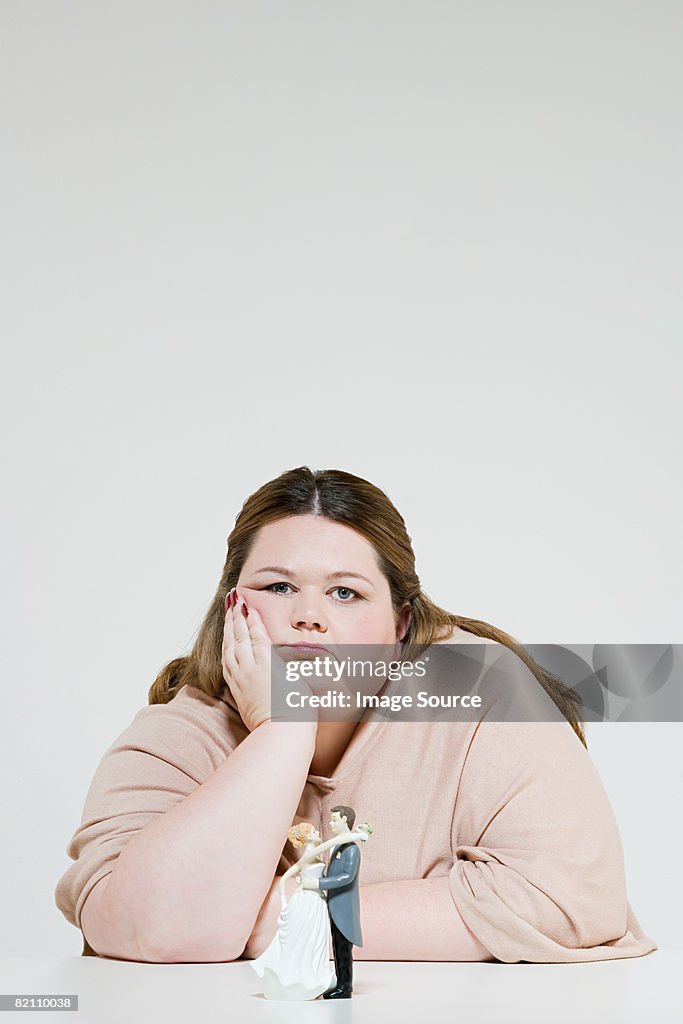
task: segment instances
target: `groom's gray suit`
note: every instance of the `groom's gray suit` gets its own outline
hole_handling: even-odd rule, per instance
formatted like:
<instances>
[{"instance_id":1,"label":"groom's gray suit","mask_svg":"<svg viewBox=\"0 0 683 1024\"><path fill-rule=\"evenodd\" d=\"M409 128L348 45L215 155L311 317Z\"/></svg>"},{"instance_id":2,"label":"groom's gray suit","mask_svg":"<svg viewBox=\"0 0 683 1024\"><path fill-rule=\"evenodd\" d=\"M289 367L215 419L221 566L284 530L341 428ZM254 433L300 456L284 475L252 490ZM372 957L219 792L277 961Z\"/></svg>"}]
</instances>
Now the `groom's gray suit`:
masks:
<instances>
[{"instance_id":1,"label":"groom's gray suit","mask_svg":"<svg viewBox=\"0 0 683 1024\"><path fill-rule=\"evenodd\" d=\"M330 915L340 932L354 945L363 947L361 928L358 881L358 876L361 858L360 850L355 841L340 844L338 848L332 850L327 871L318 881L319 889L328 891L327 903Z\"/></svg>"}]
</instances>

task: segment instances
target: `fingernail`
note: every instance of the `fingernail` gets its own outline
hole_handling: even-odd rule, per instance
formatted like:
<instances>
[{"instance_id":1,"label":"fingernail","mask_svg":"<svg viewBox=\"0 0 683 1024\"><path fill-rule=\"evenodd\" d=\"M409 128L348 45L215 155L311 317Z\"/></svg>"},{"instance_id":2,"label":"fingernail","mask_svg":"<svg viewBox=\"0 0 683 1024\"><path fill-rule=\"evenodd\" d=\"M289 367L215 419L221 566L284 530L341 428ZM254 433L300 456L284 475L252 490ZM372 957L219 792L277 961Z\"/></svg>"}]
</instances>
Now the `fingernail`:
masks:
<instances>
[{"instance_id":1,"label":"fingernail","mask_svg":"<svg viewBox=\"0 0 683 1024\"><path fill-rule=\"evenodd\" d=\"M242 610L243 613L245 618L248 617L249 611L246 601L246 600L243 599L243 603Z\"/></svg>"}]
</instances>

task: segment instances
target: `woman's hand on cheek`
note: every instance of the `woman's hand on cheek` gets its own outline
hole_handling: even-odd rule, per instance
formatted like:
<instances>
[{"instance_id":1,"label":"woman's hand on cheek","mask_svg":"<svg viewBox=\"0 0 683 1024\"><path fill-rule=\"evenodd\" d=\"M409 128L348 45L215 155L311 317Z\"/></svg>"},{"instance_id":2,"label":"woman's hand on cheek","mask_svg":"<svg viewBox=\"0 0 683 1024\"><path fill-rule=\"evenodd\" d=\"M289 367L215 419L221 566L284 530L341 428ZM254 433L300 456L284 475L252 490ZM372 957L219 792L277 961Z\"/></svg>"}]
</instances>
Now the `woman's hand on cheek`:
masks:
<instances>
[{"instance_id":1,"label":"woman's hand on cheek","mask_svg":"<svg viewBox=\"0 0 683 1024\"><path fill-rule=\"evenodd\" d=\"M271 718L271 661L272 641L256 608L248 608L245 602L234 587L227 596L222 649L223 676L230 689L241 716L247 727L252 731Z\"/></svg>"}]
</instances>

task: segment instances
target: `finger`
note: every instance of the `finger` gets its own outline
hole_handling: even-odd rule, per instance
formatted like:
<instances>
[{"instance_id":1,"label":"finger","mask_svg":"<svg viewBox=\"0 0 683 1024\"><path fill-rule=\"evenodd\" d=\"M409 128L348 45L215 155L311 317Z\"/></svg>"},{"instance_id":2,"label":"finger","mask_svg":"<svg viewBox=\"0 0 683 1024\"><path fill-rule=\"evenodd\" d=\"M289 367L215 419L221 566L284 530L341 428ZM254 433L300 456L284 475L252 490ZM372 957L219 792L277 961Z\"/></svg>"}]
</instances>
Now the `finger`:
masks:
<instances>
[{"instance_id":1,"label":"finger","mask_svg":"<svg viewBox=\"0 0 683 1024\"><path fill-rule=\"evenodd\" d=\"M234 655L239 666L246 669L254 665L254 657L249 629L244 612L244 599L239 595L237 602L231 609L231 618L233 630L234 648Z\"/></svg>"},{"instance_id":2,"label":"finger","mask_svg":"<svg viewBox=\"0 0 683 1024\"><path fill-rule=\"evenodd\" d=\"M230 595L233 594L234 587L226 597L226 612L224 622L222 649L222 657L231 675L234 676L237 668L237 663L235 655L235 646L234 633L232 619L232 609L229 605Z\"/></svg>"},{"instance_id":3,"label":"finger","mask_svg":"<svg viewBox=\"0 0 683 1024\"><path fill-rule=\"evenodd\" d=\"M254 608L250 607L247 622L252 645L253 657L257 667L269 670L271 674L271 684L277 686L279 690L286 691L287 684L285 663L274 647L272 639L259 612Z\"/></svg>"},{"instance_id":4,"label":"finger","mask_svg":"<svg viewBox=\"0 0 683 1024\"><path fill-rule=\"evenodd\" d=\"M251 607L248 609L249 613L246 619L246 623L253 649L255 660L260 664L270 659L270 649L272 645L272 640L268 632L261 616L256 608Z\"/></svg>"}]
</instances>

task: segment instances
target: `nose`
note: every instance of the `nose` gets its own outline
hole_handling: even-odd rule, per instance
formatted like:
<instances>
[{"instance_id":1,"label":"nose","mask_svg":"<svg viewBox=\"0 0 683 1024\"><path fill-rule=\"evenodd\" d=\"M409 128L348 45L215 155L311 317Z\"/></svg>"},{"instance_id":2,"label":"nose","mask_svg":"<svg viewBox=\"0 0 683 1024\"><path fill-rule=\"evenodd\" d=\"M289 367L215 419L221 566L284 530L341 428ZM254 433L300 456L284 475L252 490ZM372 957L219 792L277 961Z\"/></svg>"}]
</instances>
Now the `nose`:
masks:
<instances>
[{"instance_id":1,"label":"nose","mask_svg":"<svg viewBox=\"0 0 683 1024\"><path fill-rule=\"evenodd\" d=\"M327 624L324 612L312 598L300 596L298 601L293 608L292 625L295 629L304 630L308 629L325 634L327 631Z\"/></svg>"},{"instance_id":2,"label":"nose","mask_svg":"<svg viewBox=\"0 0 683 1024\"><path fill-rule=\"evenodd\" d=\"M314 617L310 616L303 618L294 620L292 624L296 629L302 630L310 629L310 630L324 634L327 632L327 627Z\"/></svg>"}]
</instances>

